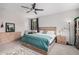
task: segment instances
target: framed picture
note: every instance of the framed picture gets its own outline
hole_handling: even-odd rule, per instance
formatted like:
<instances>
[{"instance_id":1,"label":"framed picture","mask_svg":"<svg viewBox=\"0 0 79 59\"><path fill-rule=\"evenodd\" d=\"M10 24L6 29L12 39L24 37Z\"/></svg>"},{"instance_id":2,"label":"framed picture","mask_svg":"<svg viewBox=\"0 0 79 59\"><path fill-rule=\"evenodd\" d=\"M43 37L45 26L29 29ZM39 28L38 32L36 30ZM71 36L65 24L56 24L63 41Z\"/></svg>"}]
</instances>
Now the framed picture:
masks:
<instances>
[{"instance_id":1,"label":"framed picture","mask_svg":"<svg viewBox=\"0 0 79 59\"><path fill-rule=\"evenodd\" d=\"M5 31L8 32L15 32L15 24L13 23L5 23Z\"/></svg>"}]
</instances>

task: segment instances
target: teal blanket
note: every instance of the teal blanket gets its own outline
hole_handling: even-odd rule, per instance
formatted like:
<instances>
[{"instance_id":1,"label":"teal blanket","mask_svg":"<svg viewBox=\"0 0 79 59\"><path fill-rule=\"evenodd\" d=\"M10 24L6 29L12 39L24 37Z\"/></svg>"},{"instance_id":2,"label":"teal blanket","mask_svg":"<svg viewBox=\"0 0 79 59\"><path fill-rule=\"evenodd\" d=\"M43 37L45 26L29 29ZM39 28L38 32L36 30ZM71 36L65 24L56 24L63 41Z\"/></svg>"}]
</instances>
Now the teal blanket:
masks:
<instances>
[{"instance_id":1,"label":"teal blanket","mask_svg":"<svg viewBox=\"0 0 79 59\"><path fill-rule=\"evenodd\" d=\"M44 50L44 51L48 51L49 40L51 40L51 37L46 35L34 34L26 34L22 37L22 41L29 44L34 45L34 46Z\"/></svg>"}]
</instances>

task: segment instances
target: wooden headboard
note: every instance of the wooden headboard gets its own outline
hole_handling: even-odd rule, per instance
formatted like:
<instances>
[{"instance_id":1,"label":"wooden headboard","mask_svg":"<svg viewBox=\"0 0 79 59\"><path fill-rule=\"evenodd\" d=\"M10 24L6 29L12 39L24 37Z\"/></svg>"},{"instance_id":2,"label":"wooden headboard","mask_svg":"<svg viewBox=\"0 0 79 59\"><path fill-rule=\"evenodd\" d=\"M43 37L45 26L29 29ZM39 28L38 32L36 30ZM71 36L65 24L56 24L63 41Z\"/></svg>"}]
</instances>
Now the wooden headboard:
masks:
<instances>
[{"instance_id":1,"label":"wooden headboard","mask_svg":"<svg viewBox=\"0 0 79 59\"><path fill-rule=\"evenodd\" d=\"M39 27L40 30L47 31L55 31L55 35L56 33L56 27Z\"/></svg>"}]
</instances>

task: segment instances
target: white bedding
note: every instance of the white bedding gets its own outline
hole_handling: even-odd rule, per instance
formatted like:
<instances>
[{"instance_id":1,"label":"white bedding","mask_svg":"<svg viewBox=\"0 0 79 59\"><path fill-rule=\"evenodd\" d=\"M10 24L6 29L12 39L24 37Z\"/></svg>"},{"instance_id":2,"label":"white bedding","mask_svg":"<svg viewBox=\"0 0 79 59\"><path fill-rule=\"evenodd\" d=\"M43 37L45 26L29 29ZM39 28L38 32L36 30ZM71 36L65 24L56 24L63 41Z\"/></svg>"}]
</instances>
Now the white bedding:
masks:
<instances>
[{"instance_id":1,"label":"white bedding","mask_svg":"<svg viewBox=\"0 0 79 59\"><path fill-rule=\"evenodd\" d=\"M54 40L56 36L54 36L49 42L50 45Z\"/></svg>"},{"instance_id":2,"label":"white bedding","mask_svg":"<svg viewBox=\"0 0 79 59\"><path fill-rule=\"evenodd\" d=\"M54 40L55 39L51 39L49 42L50 45Z\"/></svg>"}]
</instances>

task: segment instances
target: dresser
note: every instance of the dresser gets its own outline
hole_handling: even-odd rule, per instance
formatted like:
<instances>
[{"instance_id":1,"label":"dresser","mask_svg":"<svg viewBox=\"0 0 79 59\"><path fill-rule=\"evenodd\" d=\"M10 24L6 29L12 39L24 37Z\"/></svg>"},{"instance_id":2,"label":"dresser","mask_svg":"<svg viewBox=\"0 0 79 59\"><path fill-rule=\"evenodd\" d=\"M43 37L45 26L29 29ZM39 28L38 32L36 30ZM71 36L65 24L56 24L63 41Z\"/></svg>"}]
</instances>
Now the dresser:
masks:
<instances>
[{"instance_id":1,"label":"dresser","mask_svg":"<svg viewBox=\"0 0 79 59\"><path fill-rule=\"evenodd\" d=\"M20 38L21 36L21 32L0 32L0 44L3 44L11 42Z\"/></svg>"}]
</instances>

